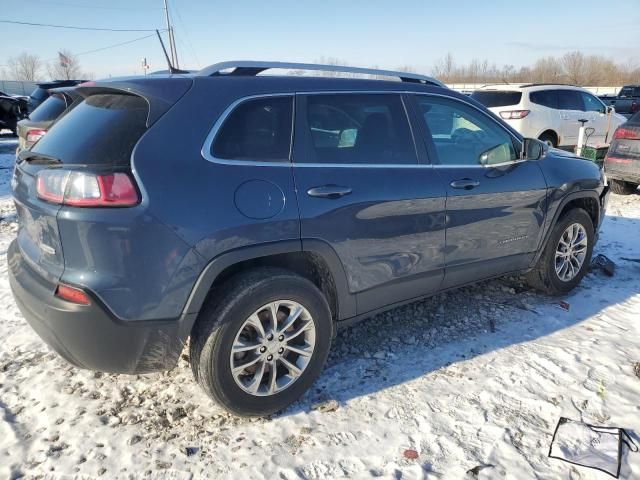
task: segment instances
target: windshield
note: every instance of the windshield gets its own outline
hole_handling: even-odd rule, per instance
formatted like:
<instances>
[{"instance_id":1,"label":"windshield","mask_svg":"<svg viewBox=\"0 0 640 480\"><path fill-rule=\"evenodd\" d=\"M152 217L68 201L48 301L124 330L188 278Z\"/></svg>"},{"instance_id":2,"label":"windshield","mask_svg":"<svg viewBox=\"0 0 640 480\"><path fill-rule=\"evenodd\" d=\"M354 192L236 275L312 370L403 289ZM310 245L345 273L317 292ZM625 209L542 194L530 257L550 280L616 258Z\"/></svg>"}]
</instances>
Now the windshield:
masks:
<instances>
[{"instance_id":1,"label":"windshield","mask_svg":"<svg viewBox=\"0 0 640 480\"><path fill-rule=\"evenodd\" d=\"M511 91L475 91L470 97L474 99L489 108L496 107L511 106L519 104L522 96L521 92Z\"/></svg>"},{"instance_id":2,"label":"windshield","mask_svg":"<svg viewBox=\"0 0 640 480\"><path fill-rule=\"evenodd\" d=\"M50 132L35 144L31 151L48 155L61 160L65 164L81 164L128 165L133 148L146 129L146 122L148 111L148 103L142 98L134 95L112 94L97 94L87 98L56 122Z\"/></svg>"},{"instance_id":3,"label":"windshield","mask_svg":"<svg viewBox=\"0 0 640 480\"><path fill-rule=\"evenodd\" d=\"M54 94L47 99L29 115L29 119L35 122L42 122L55 120L59 115L63 113L67 106L67 104L64 95L60 94Z\"/></svg>"}]
</instances>

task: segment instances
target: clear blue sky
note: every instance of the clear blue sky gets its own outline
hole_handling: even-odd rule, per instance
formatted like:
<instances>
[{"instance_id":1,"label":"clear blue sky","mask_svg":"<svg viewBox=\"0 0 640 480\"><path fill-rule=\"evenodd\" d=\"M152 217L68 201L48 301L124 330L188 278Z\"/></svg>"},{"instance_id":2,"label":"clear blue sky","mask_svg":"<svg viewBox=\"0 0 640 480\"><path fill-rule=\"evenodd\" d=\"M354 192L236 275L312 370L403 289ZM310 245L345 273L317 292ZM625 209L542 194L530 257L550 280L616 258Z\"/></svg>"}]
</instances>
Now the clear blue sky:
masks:
<instances>
[{"instance_id":1,"label":"clear blue sky","mask_svg":"<svg viewBox=\"0 0 640 480\"><path fill-rule=\"evenodd\" d=\"M531 63L541 56L562 54L577 48L588 54L601 54L622 62L640 62L640 0L524 1L520 0L484 2L465 0L431 2L415 0L382 1L378 0L268 1L169 0L182 67L195 68L223 60L246 59L312 62L324 57L338 58L356 66L377 66L388 69L408 65L428 74L435 61L450 51L462 64L474 58L486 59L499 65L510 64L517 67ZM145 29L164 28L162 0L0 0L0 19L80 26L126 29ZM0 64L25 50L47 60L56 58L58 49L67 48L76 54L148 35L143 32L94 32L14 25L0 23ZM152 70L166 68L157 38L152 37L128 45L80 56L82 67L98 77L141 73L140 58L147 57Z\"/></svg>"}]
</instances>

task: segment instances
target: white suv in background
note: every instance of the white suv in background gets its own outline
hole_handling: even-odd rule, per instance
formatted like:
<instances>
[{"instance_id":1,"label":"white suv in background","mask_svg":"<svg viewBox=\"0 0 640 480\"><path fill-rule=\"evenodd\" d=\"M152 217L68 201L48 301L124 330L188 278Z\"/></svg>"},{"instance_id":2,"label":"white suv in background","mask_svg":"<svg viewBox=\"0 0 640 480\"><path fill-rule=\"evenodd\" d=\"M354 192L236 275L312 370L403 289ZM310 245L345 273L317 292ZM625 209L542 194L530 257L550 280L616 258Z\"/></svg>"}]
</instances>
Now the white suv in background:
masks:
<instances>
[{"instance_id":1,"label":"white suv in background","mask_svg":"<svg viewBox=\"0 0 640 480\"><path fill-rule=\"evenodd\" d=\"M585 127L596 129L587 140L587 144L593 145L610 140L616 128L627 120L624 116L614 113L608 114L606 106L602 101L585 89L574 86L550 84L502 84L498 85L485 85L470 96L500 117L525 137L537 138L554 147L572 148L576 145L580 124L579 120L586 119Z\"/></svg>"}]
</instances>

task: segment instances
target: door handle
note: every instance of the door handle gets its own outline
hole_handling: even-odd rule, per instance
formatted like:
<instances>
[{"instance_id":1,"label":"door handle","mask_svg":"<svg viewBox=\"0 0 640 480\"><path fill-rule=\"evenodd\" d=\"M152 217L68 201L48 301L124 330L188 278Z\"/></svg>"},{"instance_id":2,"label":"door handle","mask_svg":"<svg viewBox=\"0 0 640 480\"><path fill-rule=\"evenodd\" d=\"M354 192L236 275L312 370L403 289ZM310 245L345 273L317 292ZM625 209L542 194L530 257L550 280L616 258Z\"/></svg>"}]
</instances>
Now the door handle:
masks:
<instances>
[{"instance_id":1,"label":"door handle","mask_svg":"<svg viewBox=\"0 0 640 480\"><path fill-rule=\"evenodd\" d=\"M463 178L465 179L455 180L450 183L451 188L460 189L470 190L480 185L479 181L467 178Z\"/></svg>"},{"instance_id":2,"label":"door handle","mask_svg":"<svg viewBox=\"0 0 640 480\"><path fill-rule=\"evenodd\" d=\"M322 185L324 186L313 187L308 190L307 194L312 197L324 198L335 199L352 193L352 189L349 187L334 185Z\"/></svg>"}]
</instances>

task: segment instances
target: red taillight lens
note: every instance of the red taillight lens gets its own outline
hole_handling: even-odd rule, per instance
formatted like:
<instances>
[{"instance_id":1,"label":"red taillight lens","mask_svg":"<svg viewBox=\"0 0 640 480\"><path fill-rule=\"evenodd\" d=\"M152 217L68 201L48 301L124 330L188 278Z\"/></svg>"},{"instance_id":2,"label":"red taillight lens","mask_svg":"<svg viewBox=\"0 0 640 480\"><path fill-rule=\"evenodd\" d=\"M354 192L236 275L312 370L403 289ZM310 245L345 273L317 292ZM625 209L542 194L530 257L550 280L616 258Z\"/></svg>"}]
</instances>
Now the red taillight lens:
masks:
<instances>
[{"instance_id":1,"label":"red taillight lens","mask_svg":"<svg viewBox=\"0 0 640 480\"><path fill-rule=\"evenodd\" d=\"M29 146L35 143L47 133L47 130L43 129L28 129L26 135L26 142Z\"/></svg>"},{"instance_id":2,"label":"red taillight lens","mask_svg":"<svg viewBox=\"0 0 640 480\"><path fill-rule=\"evenodd\" d=\"M630 109L632 113L634 113L638 111L640 107L640 105L637 101L633 100L631 104L631 108Z\"/></svg>"},{"instance_id":3,"label":"red taillight lens","mask_svg":"<svg viewBox=\"0 0 640 480\"><path fill-rule=\"evenodd\" d=\"M640 140L640 132L636 130L625 128L620 127L615 131L613 139Z\"/></svg>"},{"instance_id":4,"label":"red taillight lens","mask_svg":"<svg viewBox=\"0 0 640 480\"><path fill-rule=\"evenodd\" d=\"M521 119L526 117L530 112L530 110L515 110L513 111L503 111L499 113L501 118L506 119Z\"/></svg>"},{"instance_id":5,"label":"red taillight lens","mask_svg":"<svg viewBox=\"0 0 640 480\"><path fill-rule=\"evenodd\" d=\"M56 289L55 295L58 297L70 302L83 305L88 305L91 303L89 297L80 289L63 284L59 284Z\"/></svg>"},{"instance_id":6,"label":"red taillight lens","mask_svg":"<svg viewBox=\"0 0 640 480\"><path fill-rule=\"evenodd\" d=\"M37 176L37 194L39 198L51 203L82 207L122 207L133 206L139 203L139 196L135 186L129 175L124 173L96 174L58 169L47 169L39 172Z\"/></svg>"}]
</instances>

